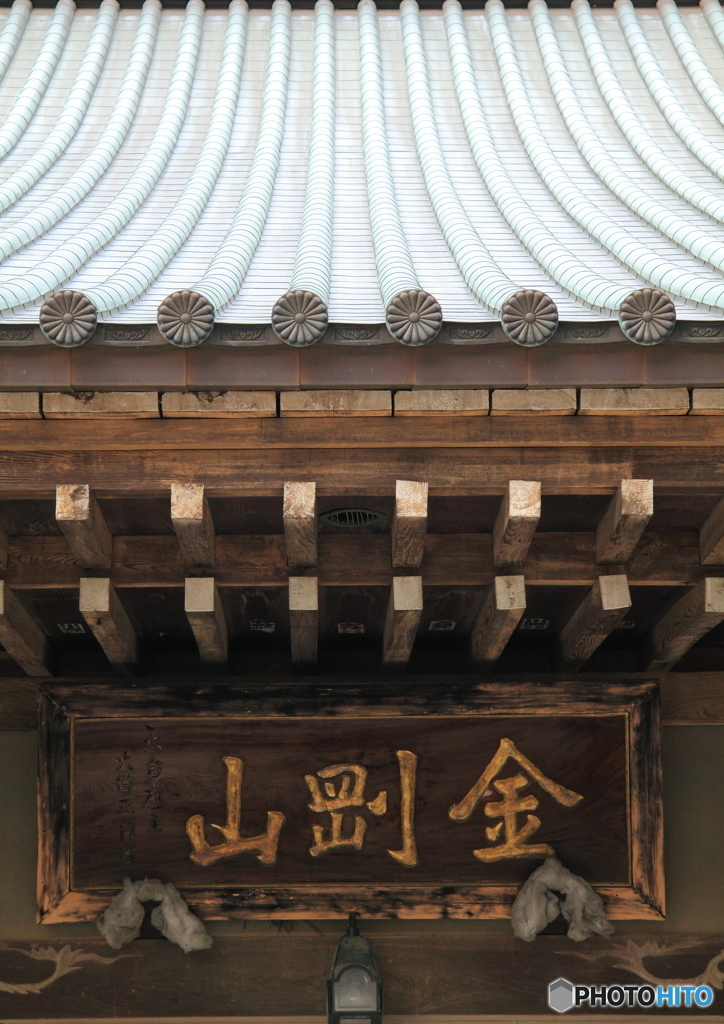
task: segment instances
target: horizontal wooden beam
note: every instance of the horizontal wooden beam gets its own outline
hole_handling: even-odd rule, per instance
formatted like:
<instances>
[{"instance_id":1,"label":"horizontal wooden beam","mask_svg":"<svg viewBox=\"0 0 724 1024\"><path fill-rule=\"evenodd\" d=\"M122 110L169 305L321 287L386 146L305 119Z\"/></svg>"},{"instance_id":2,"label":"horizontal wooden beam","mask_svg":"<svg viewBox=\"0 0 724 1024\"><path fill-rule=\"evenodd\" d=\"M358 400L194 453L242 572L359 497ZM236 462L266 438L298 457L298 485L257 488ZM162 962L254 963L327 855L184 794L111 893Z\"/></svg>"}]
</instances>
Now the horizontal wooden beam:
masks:
<instances>
[{"instance_id":1,"label":"horizontal wooden beam","mask_svg":"<svg viewBox=\"0 0 724 1024\"><path fill-rule=\"evenodd\" d=\"M470 638L470 654L472 662L482 670L490 670L501 655L526 609L525 577L521 575L515 576L496 576L492 584L482 596L482 603L472 628Z\"/></svg>"},{"instance_id":2,"label":"horizontal wooden beam","mask_svg":"<svg viewBox=\"0 0 724 1024\"><path fill-rule=\"evenodd\" d=\"M287 562L290 567L311 567L317 564L317 525L316 484L312 482L285 482L283 500L283 520L287 551Z\"/></svg>"},{"instance_id":3,"label":"horizontal wooden beam","mask_svg":"<svg viewBox=\"0 0 724 1024\"><path fill-rule=\"evenodd\" d=\"M597 561L603 564L624 564L631 558L636 547L653 514L653 480L622 480L598 528L596 541Z\"/></svg>"},{"instance_id":4,"label":"horizontal wooden beam","mask_svg":"<svg viewBox=\"0 0 724 1024\"><path fill-rule=\"evenodd\" d=\"M489 417L458 415L409 417L311 417L248 419L228 419L221 430L215 421L173 419L133 420L106 422L94 420L91 430L86 422L67 420L9 420L0 422L0 451L66 451L215 450L294 448L350 449L355 448L391 448L522 447L534 440L537 448L613 447L700 448L724 446L724 416L667 417L665 421L656 416L534 417L530 415ZM287 479L298 477L298 472L289 474Z\"/></svg>"},{"instance_id":5,"label":"horizontal wooden beam","mask_svg":"<svg viewBox=\"0 0 724 1024\"><path fill-rule=\"evenodd\" d=\"M393 495L397 479L425 479L431 496L502 496L510 479L525 478L540 480L543 494L585 495L590 494L613 495L623 478L655 478L657 495L724 494L724 461L719 448L711 447L705 449L589 446L585 449L531 447L531 433L518 449L507 447L487 449L484 459L475 447L335 449L306 449L303 460L304 474L317 482L317 497L348 495L366 496ZM280 497L285 482L300 475L300 456L293 445L286 449L236 450L174 450L115 451L112 458L98 458L96 451L25 451L21 459L12 451L0 451L0 476L3 499L53 498L58 480L79 478L90 485L98 498L167 497L172 482L202 483L210 497Z\"/></svg>"},{"instance_id":6,"label":"horizontal wooden beam","mask_svg":"<svg viewBox=\"0 0 724 1024\"><path fill-rule=\"evenodd\" d=\"M0 642L13 659L28 675L45 677L52 674L48 666L48 642L44 633L5 581L0 581Z\"/></svg>"},{"instance_id":7,"label":"horizontal wooden beam","mask_svg":"<svg viewBox=\"0 0 724 1024\"><path fill-rule=\"evenodd\" d=\"M397 480L395 492L395 507L391 530L391 543L392 565L397 568L419 568L424 554L425 537L427 526L428 496L428 484L425 482Z\"/></svg>"},{"instance_id":8,"label":"horizontal wooden beam","mask_svg":"<svg viewBox=\"0 0 724 1024\"><path fill-rule=\"evenodd\" d=\"M626 575L600 576L561 631L560 640L560 657L563 668L575 671L580 669L622 620L631 607L631 598Z\"/></svg>"},{"instance_id":9,"label":"horizontal wooden beam","mask_svg":"<svg viewBox=\"0 0 724 1024\"><path fill-rule=\"evenodd\" d=\"M409 662L423 608L423 593L422 578L418 576L409 576L405 577L395 576L392 580L383 637L382 665L387 668L404 668Z\"/></svg>"},{"instance_id":10,"label":"horizontal wooden beam","mask_svg":"<svg viewBox=\"0 0 724 1024\"><path fill-rule=\"evenodd\" d=\"M82 578L80 582L79 609L91 631L103 650L113 668L121 669L133 666L137 662L138 645L136 633L112 583L108 578Z\"/></svg>"},{"instance_id":11,"label":"horizontal wooden beam","mask_svg":"<svg viewBox=\"0 0 724 1024\"><path fill-rule=\"evenodd\" d=\"M103 570L110 568L112 559L112 535L94 494L87 484L69 485L58 485L56 489L56 520L80 566L85 569Z\"/></svg>"},{"instance_id":12,"label":"horizontal wooden beam","mask_svg":"<svg viewBox=\"0 0 724 1024\"><path fill-rule=\"evenodd\" d=\"M184 608L188 622L194 634L202 662L217 664L225 664L228 659L228 635L226 621L218 588L214 579L209 577L194 577L185 579Z\"/></svg>"},{"instance_id":13,"label":"horizontal wooden beam","mask_svg":"<svg viewBox=\"0 0 724 1024\"><path fill-rule=\"evenodd\" d=\"M354 535L320 534L317 574L321 586L390 586L394 571L390 564L389 537L383 534ZM592 586L602 571L596 560L595 533L535 533L521 572L529 586ZM494 566L491 534L427 534L421 572L426 585L488 587L500 573ZM626 567L630 586L688 586L717 573L700 564L697 531L663 531L647 534L649 544L641 545ZM287 566L285 536L277 535L220 535L216 540L218 564L214 575L219 586L286 586L292 570ZM113 566L108 575L115 587L184 586L187 573L177 542L173 536L115 536ZM78 587L81 572L64 538L52 536L15 536L10 537L6 578L11 587L33 589Z\"/></svg>"},{"instance_id":14,"label":"horizontal wooden beam","mask_svg":"<svg viewBox=\"0 0 724 1024\"><path fill-rule=\"evenodd\" d=\"M668 670L704 635L724 620L724 578L706 577L680 599L652 630L649 642L650 659L648 665L651 670Z\"/></svg>"}]
</instances>

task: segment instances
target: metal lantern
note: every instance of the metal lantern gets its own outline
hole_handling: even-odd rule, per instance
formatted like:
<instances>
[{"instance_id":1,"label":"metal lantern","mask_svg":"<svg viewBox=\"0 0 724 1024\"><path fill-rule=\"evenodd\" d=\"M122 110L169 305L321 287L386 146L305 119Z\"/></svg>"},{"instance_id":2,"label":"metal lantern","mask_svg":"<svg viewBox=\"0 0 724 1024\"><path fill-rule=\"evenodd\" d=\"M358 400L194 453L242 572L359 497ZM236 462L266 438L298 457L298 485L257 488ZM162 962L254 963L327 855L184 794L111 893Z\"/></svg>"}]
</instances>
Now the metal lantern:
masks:
<instances>
[{"instance_id":1,"label":"metal lantern","mask_svg":"<svg viewBox=\"0 0 724 1024\"><path fill-rule=\"evenodd\" d=\"M328 1024L382 1024L383 988L382 980L368 941L358 933L357 914L350 914L347 933L339 940L328 982Z\"/></svg>"}]
</instances>

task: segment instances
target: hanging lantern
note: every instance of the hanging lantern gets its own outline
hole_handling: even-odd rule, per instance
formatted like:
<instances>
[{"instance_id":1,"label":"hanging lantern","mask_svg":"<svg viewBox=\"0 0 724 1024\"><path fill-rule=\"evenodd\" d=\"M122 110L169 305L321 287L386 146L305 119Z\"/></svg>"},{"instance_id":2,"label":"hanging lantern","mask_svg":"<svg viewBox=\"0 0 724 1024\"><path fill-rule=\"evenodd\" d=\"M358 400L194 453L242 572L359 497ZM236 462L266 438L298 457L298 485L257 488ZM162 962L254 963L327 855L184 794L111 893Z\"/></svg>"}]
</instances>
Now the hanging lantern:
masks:
<instances>
[{"instance_id":1,"label":"hanging lantern","mask_svg":"<svg viewBox=\"0 0 724 1024\"><path fill-rule=\"evenodd\" d=\"M383 989L382 980L368 941L358 933L357 914L350 914L347 932L338 943L332 968L328 981L328 1024L382 1024L382 1009Z\"/></svg>"}]
</instances>

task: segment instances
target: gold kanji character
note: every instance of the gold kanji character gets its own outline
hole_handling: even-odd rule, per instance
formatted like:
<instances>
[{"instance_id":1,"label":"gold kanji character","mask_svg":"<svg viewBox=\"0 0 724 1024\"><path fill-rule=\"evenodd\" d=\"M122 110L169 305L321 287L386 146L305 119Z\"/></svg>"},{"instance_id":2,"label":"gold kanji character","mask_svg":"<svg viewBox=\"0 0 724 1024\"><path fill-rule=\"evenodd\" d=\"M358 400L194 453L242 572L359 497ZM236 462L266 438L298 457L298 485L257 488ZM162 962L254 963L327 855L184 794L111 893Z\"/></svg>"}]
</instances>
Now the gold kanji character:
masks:
<instances>
[{"instance_id":1,"label":"gold kanji character","mask_svg":"<svg viewBox=\"0 0 724 1024\"><path fill-rule=\"evenodd\" d=\"M486 836L491 843L495 843L504 829L504 841L498 845L473 851L476 858L488 862L508 858L550 856L555 852L550 845L543 843L525 845L527 841L540 827L541 821L535 814L528 814L525 824L518 830L516 818L519 813L537 810L539 803L533 794L520 798L517 792L530 784L530 779L521 774L502 779L496 778L510 757L559 803L567 807L574 807L583 797L546 777L507 737L500 741L498 750L478 780L463 799L449 809L449 817L455 821L466 821L484 795L489 795L491 783L503 799L496 802L486 802L484 808L487 817L504 819L493 826L486 828Z\"/></svg>"},{"instance_id":2,"label":"gold kanji character","mask_svg":"<svg viewBox=\"0 0 724 1024\"><path fill-rule=\"evenodd\" d=\"M330 813L330 824L327 837L324 826L312 825L314 844L309 851L314 858L333 849L348 847L358 850L363 848L368 821L360 814L355 814L353 830L343 835L344 809L365 807L375 816L385 815L388 806L387 791L382 791L371 801L365 800L368 772L363 766L355 764L336 764L320 770L316 775L304 775L311 797L310 809L316 813ZM417 854L414 830L414 805L416 778L417 756L409 751L397 751L401 783L400 815L401 819L402 846L400 850L387 850L391 857L407 867L417 865ZM338 789L330 780L340 777Z\"/></svg>"},{"instance_id":3,"label":"gold kanji character","mask_svg":"<svg viewBox=\"0 0 724 1024\"><path fill-rule=\"evenodd\" d=\"M193 847L190 859L200 866L208 866L226 858L247 852L256 854L259 861L268 866L276 862L280 831L285 821L285 815L277 811L267 812L267 827L265 833L244 839L240 837L241 795L244 761L235 757L223 757L227 775L226 792L227 822L224 826L212 824L224 837L224 842L211 846L206 840L204 819L202 815L194 815L186 822L186 831Z\"/></svg>"}]
</instances>

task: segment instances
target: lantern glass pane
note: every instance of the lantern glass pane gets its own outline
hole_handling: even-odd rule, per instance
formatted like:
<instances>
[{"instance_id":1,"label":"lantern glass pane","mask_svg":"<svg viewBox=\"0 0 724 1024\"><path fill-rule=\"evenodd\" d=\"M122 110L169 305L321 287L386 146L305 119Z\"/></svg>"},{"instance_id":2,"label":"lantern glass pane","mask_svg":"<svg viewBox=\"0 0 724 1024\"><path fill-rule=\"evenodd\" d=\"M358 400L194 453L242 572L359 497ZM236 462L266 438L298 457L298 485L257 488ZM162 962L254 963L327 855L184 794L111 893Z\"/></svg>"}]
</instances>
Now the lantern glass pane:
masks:
<instances>
[{"instance_id":1,"label":"lantern glass pane","mask_svg":"<svg viewBox=\"0 0 724 1024\"><path fill-rule=\"evenodd\" d=\"M369 1010L373 1011L377 1009L377 985L367 971L360 967L350 967L343 971L334 984L334 1007L335 1011L346 1010Z\"/></svg>"}]
</instances>

